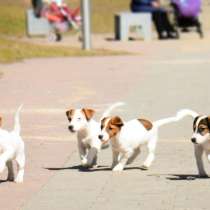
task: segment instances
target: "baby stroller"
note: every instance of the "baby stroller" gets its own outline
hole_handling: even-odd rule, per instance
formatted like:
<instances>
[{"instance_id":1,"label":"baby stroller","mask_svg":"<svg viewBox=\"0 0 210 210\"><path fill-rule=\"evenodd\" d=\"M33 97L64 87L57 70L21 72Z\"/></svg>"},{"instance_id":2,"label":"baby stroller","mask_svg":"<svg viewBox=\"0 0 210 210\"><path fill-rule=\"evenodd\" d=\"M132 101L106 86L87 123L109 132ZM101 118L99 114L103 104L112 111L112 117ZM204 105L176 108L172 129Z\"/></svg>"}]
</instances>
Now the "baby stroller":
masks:
<instances>
[{"instance_id":1,"label":"baby stroller","mask_svg":"<svg viewBox=\"0 0 210 210\"><path fill-rule=\"evenodd\" d=\"M62 2L62 0L52 0L48 1L38 0L33 0L32 2L34 10L34 13L36 17L44 17L47 19L51 26L51 31L49 35L49 39L52 41L60 41L62 38L62 33L67 31L72 28L79 30L81 24L80 9L79 7L75 9L70 9L67 5Z\"/></svg>"},{"instance_id":2,"label":"baby stroller","mask_svg":"<svg viewBox=\"0 0 210 210\"><path fill-rule=\"evenodd\" d=\"M174 11L175 26L177 30L178 27L182 29L183 32L188 32L189 28L192 27L196 27L196 30L199 34L202 39L203 37L203 33L201 24L198 17L200 12L201 12L201 0L172 0L171 3L172 6Z\"/></svg>"},{"instance_id":3,"label":"baby stroller","mask_svg":"<svg viewBox=\"0 0 210 210\"><path fill-rule=\"evenodd\" d=\"M67 31L72 28L79 30L81 23L81 19L79 13L80 13L80 9L79 7L75 9L71 9L64 4L60 5L56 4L57 3L53 1L44 9L42 15L48 20L51 25L53 30L50 37L51 40L60 41L62 37L62 33Z\"/></svg>"}]
</instances>

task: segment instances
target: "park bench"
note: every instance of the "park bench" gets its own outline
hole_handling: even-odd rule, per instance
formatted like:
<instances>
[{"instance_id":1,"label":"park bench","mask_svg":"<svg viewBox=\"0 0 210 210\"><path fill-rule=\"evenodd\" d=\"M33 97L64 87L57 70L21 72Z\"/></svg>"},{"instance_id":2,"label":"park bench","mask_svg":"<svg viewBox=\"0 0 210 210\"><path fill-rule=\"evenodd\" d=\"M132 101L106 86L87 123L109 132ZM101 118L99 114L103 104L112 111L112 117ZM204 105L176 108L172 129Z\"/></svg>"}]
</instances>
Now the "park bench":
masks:
<instances>
[{"instance_id":1,"label":"park bench","mask_svg":"<svg viewBox=\"0 0 210 210\"><path fill-rule=\"evenodd\" d=\"M152 38L152 18L150 13L139 13L125 12L122 12L115 14L115 39L119 40L124 41L128 40L129 34L131 27L135 27L137 30L138 35L140 36L142 35L144 39L150 41Z\"/></svg>"},{"instance_id":2,"label":"park bench","mask_svg":"<svg viewBox=\"0 0 210 210\"><path fill-rule=\"evenodd\" d=\"M27 27L27 34L30 36L44 35L48 35L52 29L50 24L49 23L47 19L43 18L42 17L38 18L34 15L34 13L33 9L28 9L26 13Z\"/></svg>"}]
</instances>

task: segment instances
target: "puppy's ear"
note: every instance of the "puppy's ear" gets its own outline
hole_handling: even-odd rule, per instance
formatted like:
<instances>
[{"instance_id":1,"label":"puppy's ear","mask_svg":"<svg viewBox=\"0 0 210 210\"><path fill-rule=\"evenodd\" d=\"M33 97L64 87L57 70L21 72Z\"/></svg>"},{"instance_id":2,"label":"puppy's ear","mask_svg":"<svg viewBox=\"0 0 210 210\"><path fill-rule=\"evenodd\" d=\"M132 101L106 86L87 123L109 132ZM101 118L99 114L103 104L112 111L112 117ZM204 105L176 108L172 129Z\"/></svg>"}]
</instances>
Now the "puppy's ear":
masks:
<instances>
[{"instance_id":1,"label":"puppy's ear","mask_svg":"<svg viewBox=\"0 0 210 210\"><path fill-rule=\"evenodd\" d=\"M88 121L92 118L95 112L93 109L89 109L83 108L82 111L83 112L85 116Z\"/></svg>"},{"instance_id":2,"label":"puppy's ear","mask_svg":"<svg viewBox=\"0 0 210 210\"><path fill-rule=\"evenodd\" d=\"M117 116L113 117L111 120L111 124L117 126L118 127L122 127L124 124L121 118Z\"/></svg>"},{"instance_id":3,"label":"puppy's ear","mask_svg":"<svg viewBox=\"0 0 210 210\"><path fill-rule=\"evenodd\" d=\"M73 115L74 111L74 109L70 109L66 111L66 116L69 117Z\"/></svg>"},{"instance_id":4,"label":"puppy's ear","mask_svg":"<svg viewBox=\"0 0 210 210\"><path fill-rule=\"evenodd\" d=\"M2 117L0 117L0 127L2 127Z\"/></svg>"},{"instance_id":5,"label":"puppy's ear","mask_svg":"<svg viewBox=\"0 0 210 210\"><path fill-rule=\"evenodd\" d=\"M195 118L193 122L193 129L195 132L196 127L196 123L198 119L200 116L199 116L195 117Z\"/></svg>"},{"instance_id":6,"label":"puppy's ear","mask_svg":"<svg viewBox=\"0 0 210 210\"><path fill-rule=\"evenodd\" d=\"M108 118L109 117L104 117L101 121L101 130L105 127L105 123Z\"/></svg>"}]
</instances>

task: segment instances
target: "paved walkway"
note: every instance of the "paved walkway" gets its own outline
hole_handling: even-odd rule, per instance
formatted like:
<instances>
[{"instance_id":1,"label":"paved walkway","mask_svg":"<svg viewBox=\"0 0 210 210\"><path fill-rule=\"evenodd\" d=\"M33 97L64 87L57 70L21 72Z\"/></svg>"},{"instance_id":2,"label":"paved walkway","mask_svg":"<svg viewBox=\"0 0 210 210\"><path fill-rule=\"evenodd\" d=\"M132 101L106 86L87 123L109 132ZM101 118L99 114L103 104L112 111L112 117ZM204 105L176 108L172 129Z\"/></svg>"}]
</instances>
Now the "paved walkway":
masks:
<instances>
[{"instance_id":1,"label":"paved walkway","mask_svg":"<svg viewBox=\"0 0 210 210\"><path fill-rule=\"evenodd\" d=\"M23 136L26 140L28 157L26 175L26 182L21 185L4 182L0 183L0 202L3 210L47 210L57 209L62 210L69 209L73 210L94 209L139 209L148 210L152 209L163 210L173 209L178 210L200 210L209 209L207 196L210 194L209 179L186 180L186 175L195 175L196 171L193 153L193 146L188 140L191 134L191 119L187 119L178 124L172 124L160 129L160 140L157 151L157 158L150 171L144 172L138 168L145 157L145 151L129 169L120 174L113 174L109 169L111 158L110 150L103 151L100 156L100 163L101 167L97 170L89 172L78 171L78 158L75 139L67 130L67 121L65 117L65 110L70 107L87 106L95 108L98 112L96 119L108 105L116 101L124 101L128 104L118 112L125 120L140 116L155 120L175 113L177 109L185 107L194 109L201 113L209 113L210 96L208 91L210 62L209 58L210 50L208 46L209 40L190 39L190 40L145 43L141 42L121 43L122 48L139 50L139 54L135 56L80 58L34 59L11 65L1 65L0 69L3 73L0 83L0 94L1 100L0 109L4 119L5 127L13 127L13 112L20 103L24 103L24 109L21 116L22 132ZM6 174L2 174L0 179L4 180Z\"/></svg>"}]
</instances>

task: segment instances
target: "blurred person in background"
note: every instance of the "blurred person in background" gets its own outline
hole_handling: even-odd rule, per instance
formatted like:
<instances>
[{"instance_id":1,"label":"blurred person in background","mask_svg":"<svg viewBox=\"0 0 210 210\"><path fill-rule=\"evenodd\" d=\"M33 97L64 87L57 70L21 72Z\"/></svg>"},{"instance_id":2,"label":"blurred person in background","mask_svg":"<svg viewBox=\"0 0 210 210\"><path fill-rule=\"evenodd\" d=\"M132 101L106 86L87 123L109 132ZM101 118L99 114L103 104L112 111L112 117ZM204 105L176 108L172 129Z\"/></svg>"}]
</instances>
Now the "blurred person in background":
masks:
<instances>
[{"instance_id":1,"label":"blurred person in background","mask_svg":"<svg viewBox=\"0 0 210 210\"><path fill-rule=\"evenodd\" d=\"M132 12L148 12L152 14L152 19L155 25L156 30L158 34L158 38L162 40L163 39L178 38L178 35L171 23L170 23L167 12L164 8L162 8L159 0L131 0L131 4L130 7Z\"/></svg>"}]
</instances>

